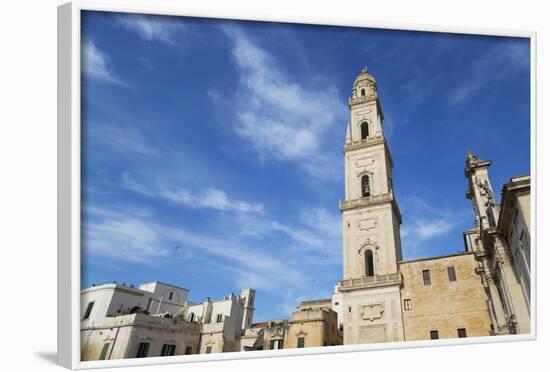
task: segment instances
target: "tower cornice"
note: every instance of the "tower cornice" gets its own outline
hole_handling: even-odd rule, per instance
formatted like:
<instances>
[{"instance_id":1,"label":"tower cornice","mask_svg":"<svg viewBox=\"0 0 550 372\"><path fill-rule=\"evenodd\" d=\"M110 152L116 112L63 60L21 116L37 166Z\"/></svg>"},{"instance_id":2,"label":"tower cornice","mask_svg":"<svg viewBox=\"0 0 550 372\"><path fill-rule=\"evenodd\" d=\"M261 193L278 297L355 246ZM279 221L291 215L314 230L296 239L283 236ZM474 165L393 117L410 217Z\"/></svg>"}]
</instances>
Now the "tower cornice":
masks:
<instances>
[{"instance_id":1,"label":"tower cornice","mask_svg":"<svg viewBox=\"0 0 550 372\"><path fill-rule=\"evenodd\" d=\"M382 119L384 119L384 116L381 104L378 96L376 92L372 95L367 97L350 97L348 100L348 106L350 109L354 109L355 107L363 105L367 106L368 103L375 102L379 113Z\"/></svg>"},{"instance_id":2,"label":"tower cornice","mask_svg":"<svg viewBox=\"0 0 550 372\"><path fill-rule=\"evenodd\" d=\"M343 152L344 154L352 152L358 150L383 144L385 149L385 152L388 157L389 161L389 165L393 168L393 160L391 154L389 150L389 146L386 140L383 136L377 136L375 137L369 137L363 140L355 141L348 143L344 146Z\"/></svg>"},{"instance_id":3,"label":"tower cornice","mask_svg":"<svg viewBox=\"0 0 550 372\"><path fill-rule=\"evenodd\" d=\"M354 141L346 144L343 151L346 152L358 149L360 149L377 145L382 144L386 142L383 136L377 136L375 137L369 137L366 139Z\"/></svg>"},{"instance_id":4,"label":"tower cornice","mask_svg":"<svg viewBox=\"0 0 550 372\"><path fill-rule=\"evenodd\" d=\"M389 193L372 196L358 198L339 202L339 208L341 212L357 209L363 209L369 207L391 203L397 215L399 224L403 223L400 211L395 198L393 192L389 192Z\"/></svg>"}]
</instances>

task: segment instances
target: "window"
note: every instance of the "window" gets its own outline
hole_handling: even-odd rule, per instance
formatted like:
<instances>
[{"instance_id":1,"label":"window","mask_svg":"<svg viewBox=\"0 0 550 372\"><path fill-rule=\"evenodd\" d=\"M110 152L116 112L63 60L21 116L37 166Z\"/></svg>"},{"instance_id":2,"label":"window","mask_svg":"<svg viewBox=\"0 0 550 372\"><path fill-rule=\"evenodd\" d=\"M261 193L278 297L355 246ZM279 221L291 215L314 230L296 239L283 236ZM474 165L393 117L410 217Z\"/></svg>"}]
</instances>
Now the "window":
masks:
<instances>
[{"instance_id":1,"label":"window","mask_svg":"<svg viewBox=\"0 0 550 372\"><path fill-rule=\"evenodd\" d=\"M169 300L172 300L173 298L173 292L170 292L169 296Z\"/></svg>"},{"instance_id":2,"label":"window","mask_svg":"<svg viewBox=\"0 0 550 372\"><path fill-rule=\"evenodd\" d=\"M223 314L217 314L216 321L218 323L224 322L223 321Z\"/></svg>"},{"instance_id":3,"label":"window","mask_svg":"<svg viewBox=\"0 0 550 372\"><path fill-rule=\"evenodd\" d=\"M404 310L409 311L407 310L412 310L412 306L411 299L404 299Z\"/></svg>"},{"instance_id":4,"label":"window","mask_svg":"<svg viewBox=\"0 0 550 372\"><path fill-rule=\"evenodd\" d=\"M361 189L362 195L363 197L367 197L370 196L370 180L368 175L364 175L361 179Z\"/></svg>"},{"instance_id":5,"label":"window","mask_svg":"<svg viewBox=\"0 0 550 372\"><path fill-rule=\"evenodd\" d=\"M185 355L189 355L192 354L192 346L186 346L185 351Z\"/></svg>"},{"instance_id":6,"label":"window","mask_svg":"<svg viewBox=\"0 0 550 372\"><path fill-rule=\"evenodd\" d=\"M195 315L194 313L190 313L188 317L189 322L193 322L195 319Z\"/></svg>"},{"instance_id":7,"label":"window","mask_svg":"<svg viewBox=\"0 0 550 372\"><path fill-rule=\"evenodd\" d=\"M303 337L298 337L297 342L297 347L300 348L304 348L305 344L305 338Z\"/></svg>"},{"instance_id":8,"label":"window","mask_svg":"<svg viewBox=\"0 0 550 372\"><path fill-rule=\"evenodd\" d=\"M211 353L212 351L212 346L207 346L205 352L207 354Z\"/></svg>"},{"instance_id":9,"label":"window","mask_svg":"<svg viewBox=\"0 0 550 372\"><path fill-rule=\"evenodd\" d=\"M105 360L110 346L110 343L106 343L104 344L99 357L99 360Z\"/></svg>"},{"instance_id":10,"label":"window","mask_svg":"<svg viewBox=\"0 0 550 372\"><path fill-rule=\"evenodd\" d=\"M91 302L89 302L84 315L83 320L88 319L90 316L95 302L93 301Z\"/></svg>"},{"instance_id":11,"label":"window","mask_svg":"<svg viewBox=\"0 0 550 372\"><path fill-rule=\"evenodd\" d=\"M362 89L361 90L361 95L363 98L366 94L366 92L364 88Z\"/></svg>"},{"instance_id":12,"label":"window","mask_svg":"<svg viewBox=\"0 0 550 372\"><path fill-rule=\"evenodd\" d=\"M150 344L145 342L143 342L139 344L138 349L136 356L138 358L142 358L147 357L148 352Z\"/></svg>"},{"instance_id":13,"label":"window","mask_svg":"<svg viewBox=\"0 0 550 372\"><path fill-rule=\"evenodd\" d=\"M430 333L430 339L434 340L435 339L439 339L439 335L438 330L431 330Z\"/></svg>"},{"instance_id":14,"label":"window","mask_svg":"<svg viewBox=\"0 0 550 372\"><path fill-rule=\"evenodd\" d=\"M466 338L467 336L466 329L464 328L458 328L457 331L458 337L461 338Z\"/></svg>"},{"instance_id":15,"label":"window","mask_svg":"<svg viewBox=\"0 0 550 372\"><path fill-rule=\"evenodd\" d=\"M424 285L431 285L431 281L430 272L429 270L422 270L422 276Z\"/></svg>"},{"instance_id":16,"label":"window","mask_svg":"<svg viewBox=\"0 0 550 372\"><path fill-rule=\"evenodd\" d=\"M364 252L365 258L365 276L370 277L374 276L374 270L373 255L372 250L368 249Z\"/></svg>"},{"instance_id":17,"label":"window","mask_svg":"<svg viewBox=\"0 0 550 372\"><path fill-rule=\"evenodd\" d=\"M278 339L273 339L275 340L270 340L270 344L269 349L273 350L274 349L282 349L282 341L284 340Z\"/></svg>"},{"instance_id":18,"label":"window","mask_svg":"<svg viewBox=\"0 0 550 372\"><path fill-rule=\"evenodd\" d=\"M451 266L447 267L447 270L449 282L455 282L457 281L455 268L454 266Z\"/></svg>"},{"instance_id":19,"label":"window","mask_svg":"<svg viewBox=\"0 0 550 372\"><path fill-rule=\"evenodd\" d=\"M363 122L361 125L361 139L363 140L367 139L368 135L369 135L368 122Z\"/></svg>"},{"instance_id":20,"label":"window","mask_svg":"<svg viewBox=\"0 0 550 372\"><path fill-rule=\"evenodd\" d=\"M170 344L164 344L162 345L161 356L171 356L175 355L176 345Z\"/></svg>"},{"instance_id":21,"label":"window","mask_svg":"<svg viewBox=\"0 0 550 372\"><path fill-rule=\"evenodd\" d=\"M351 313L352 312L352 308L350 305L348 308L348 312Z\"/></svg>"}]
</instances>

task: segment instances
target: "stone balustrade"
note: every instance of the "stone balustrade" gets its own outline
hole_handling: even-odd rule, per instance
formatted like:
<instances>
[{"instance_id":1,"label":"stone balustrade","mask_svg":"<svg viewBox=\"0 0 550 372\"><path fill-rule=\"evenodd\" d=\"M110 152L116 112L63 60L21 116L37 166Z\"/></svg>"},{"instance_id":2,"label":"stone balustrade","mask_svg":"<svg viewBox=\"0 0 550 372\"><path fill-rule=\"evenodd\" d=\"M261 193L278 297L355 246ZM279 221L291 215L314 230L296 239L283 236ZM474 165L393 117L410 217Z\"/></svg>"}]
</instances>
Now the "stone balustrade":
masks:
<instances>
[{"instance_id":1,"label":"stone balustrade","mask_svg":"<svg viewBox=\"0 0 550 372\"><path fill-rule=\"evenodd\" d=\"M356 289L388 285L400 284L402 280L400 273L393 273L387 274L377 275L366 277L347 279L343 280L339 282L339 287L341 291Z\"/></svg>"}]
</instances>

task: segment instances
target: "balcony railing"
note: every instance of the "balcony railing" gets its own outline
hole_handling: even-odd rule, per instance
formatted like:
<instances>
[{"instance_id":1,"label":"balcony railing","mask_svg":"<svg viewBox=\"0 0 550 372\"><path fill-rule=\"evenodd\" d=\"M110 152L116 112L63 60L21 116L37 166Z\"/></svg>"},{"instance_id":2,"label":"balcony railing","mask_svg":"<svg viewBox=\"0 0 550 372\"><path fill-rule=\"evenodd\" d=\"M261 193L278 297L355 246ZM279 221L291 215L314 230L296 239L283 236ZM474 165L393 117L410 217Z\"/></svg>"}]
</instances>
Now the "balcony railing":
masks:
<instances>
[{"instance_id":1,"label":"balcony railing","mask_svg":"<svg viewBox=\"0 0 550 372\"><path fill-rule=\"evenodd\" d=\"M353 289L361 287L371 287L387 285L392 284L401 284L401 275L398 273L392 273L388 274L377 275L366 277L347 279L343 280L339 282L339 286L341 290L346 290Z\"/></svg>"},{"instance_id":2,"label":"balcony railing","mask_svg":"<svg viewBox=\"0 0 550 372\"><path fill-rule=\"evenodd\" d=\"M339 206L341 211L351 209L363 207L379 203L388 202L393 200L393 195L390 191L390 193L382 194L355 199L344 201L339 201Z\"/></svg>"}]
</instances>

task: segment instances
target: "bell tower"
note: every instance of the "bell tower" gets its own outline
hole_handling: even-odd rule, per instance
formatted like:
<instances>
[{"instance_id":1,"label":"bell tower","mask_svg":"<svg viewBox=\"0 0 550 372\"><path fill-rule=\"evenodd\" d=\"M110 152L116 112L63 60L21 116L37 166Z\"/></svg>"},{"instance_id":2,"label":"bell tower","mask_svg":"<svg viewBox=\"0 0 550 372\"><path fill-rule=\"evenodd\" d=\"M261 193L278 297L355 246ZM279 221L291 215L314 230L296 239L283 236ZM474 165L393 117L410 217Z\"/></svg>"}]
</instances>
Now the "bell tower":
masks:
<instances>
[{"instance_id":1,"label":"bell tower","mask_svg":"<svg viewBox=\"0 0 550 372\"><path fill-rule=\"evenodd\" d=\"M345 200L340 202L343 224L343 280L339 282L338 288L343 304L342 309L344 344L395 341L404 340L401 310L400 288L401 278L398 272L398 263L402 258L400 234L401 215L393 191L392 171L393 163L383 130L383 113L379 98L376 80L364 67L355 80L348 103L350 110L350 119L347 129L344 149L345 165Z\"/></svg>"}]
</instances>

